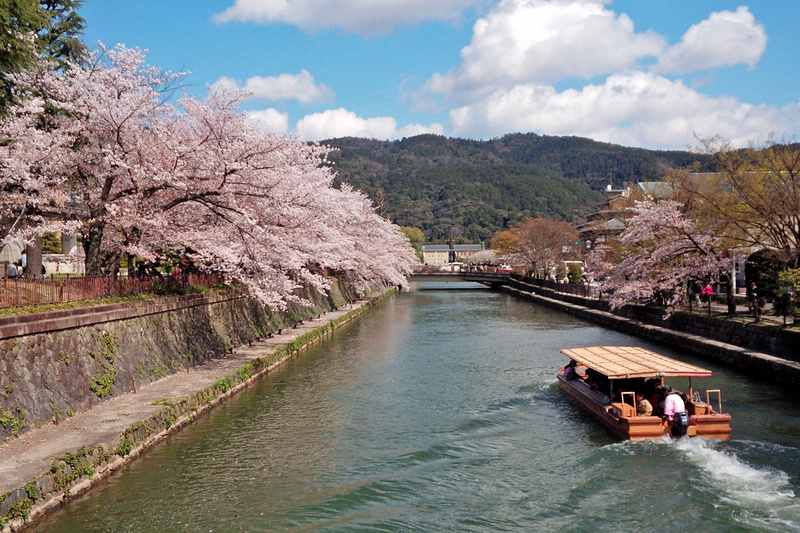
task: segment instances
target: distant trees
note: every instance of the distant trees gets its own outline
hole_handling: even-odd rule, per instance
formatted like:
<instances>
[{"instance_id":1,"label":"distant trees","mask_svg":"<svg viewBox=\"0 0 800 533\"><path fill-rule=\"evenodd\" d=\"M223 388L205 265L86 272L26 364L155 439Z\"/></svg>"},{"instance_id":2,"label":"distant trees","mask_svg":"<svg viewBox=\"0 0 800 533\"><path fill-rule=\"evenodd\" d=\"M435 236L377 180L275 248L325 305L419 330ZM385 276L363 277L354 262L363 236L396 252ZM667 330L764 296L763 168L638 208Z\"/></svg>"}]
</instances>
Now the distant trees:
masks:
<instances>
[{"instance_id":1,"label":"distant trees","mask_svg":"<svg viewBox=\"0 0 800 533\"><path fill-rule=\"evenodd\" d=\"M0 123L0 186L7 196L0 207L6 220L25 220L25 224L9 225L6 238L21 237L29 240L49 231L77 232L82 236L88 274L115 271L123 255L153 259L162 250L187 250L200 268L217 271L246 285L254 297L275 308L298 299L294 291L301 283L325 290L328 284L323 275L327 270L342 274L359 289L375 281L402 286L415 256L398 228L379 216L366 196L348 186L332 187L333 174L325 162L328 149L260 131L238 112L237 103L243 94L216 92L203 102L186 96L173 105L166 99L183 76L145 65L141 51L119 47L89 54L86 68L70 62L65 70L39 69L15 77L17 101ZM59 223L45 226L44 210Z\"/></svg>"},{"instance_id":2,"label":"distant trees","mask_svg":"<svg viewBox=\"0 0 800 533\"><path fill-rule=\"evenodd\" d=\"M525 218L542 217L571 220L577 215L587 214L603 201L602 191L610 182L618 185L631 180L654 180L662 177L664 166L683 167L699 161L701 170L708 170L709 155L686 152L661 152L623 147L575 137L542 136L534 134L511 134L487 141L448 138L435 135L422 135L391 142L352 138L333 139L325 142L338 149L329 156L341 180L349 183L377 199L380 190L384 193L387 217L401 225L423 229L428 243L447 243L450 228L456 225L464 228L464 240L468 242L484 242Z\"/></svg>"},{"instance_id":3,"label":"distant trees","mask_svg":"<svg viewBox=\"0 0 800 533\"><path fill-rule=\"evenodd\" d=\"M561 220L552 219L544 217L536 217L523 220L508 230L499 232L492 241L491 248L515 265L521 266L538 276L547 277L557 269L564 257L564 247L574 247L578 234L577 230L570 224Z\"/></svg>"},{"instance_id":4,"label":"distant trees","mask_svg":"<svg viewBox=\"0 0 800 533\"><path fill-rule=\"evenodd\" d=\"M420 261L422 260L422 246L425 242L425 236L421 229L413 227L401 227L401 231L414 249L417 256Z\"/></svg>"},{"instance_id":5,"label":"distant trees","mask_svg":"<svg viewBox=\"0 0 800 533\"><path fill-rule=\"evenodd\" d=\"M480 264L496 264L498 260L495 250L489 249L484 249L469 255L466 259L467 263Z\"/></svg>"}]
</instances>

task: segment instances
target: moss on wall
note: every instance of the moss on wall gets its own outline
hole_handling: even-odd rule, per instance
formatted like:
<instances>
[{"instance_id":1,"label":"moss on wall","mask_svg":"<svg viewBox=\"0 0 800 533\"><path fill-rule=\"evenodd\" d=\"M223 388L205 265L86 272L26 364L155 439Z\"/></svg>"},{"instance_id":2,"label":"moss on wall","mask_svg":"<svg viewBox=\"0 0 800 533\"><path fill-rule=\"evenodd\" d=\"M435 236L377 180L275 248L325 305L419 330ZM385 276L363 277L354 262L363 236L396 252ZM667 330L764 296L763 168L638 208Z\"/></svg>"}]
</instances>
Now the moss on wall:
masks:
<instances>
[{"instance_id":1,"label":"moss on wall","mask_svg":"<svg viewBox=\"0 0 800 533\"><path fill-rule=\"evenodd\" d=\"M164 407L145 420L127 427L112 447L98 446L82 448L54 459L49 470L17 489L0 495L0 527L9 527L14 531L25 526L33 517L51 512L55 508L47 502L60 504L81 493L138 455L154 441L192 421L200 414L267 373L273 366L293 356L304 347L311 345L395 292L396 289L384 292L382 296L370 300L366 305L354 309L297 338L292 342L271 352L267 356L254 359L224 378L205 388L178 400L157 402ZM107 327L96 339L100 345L94 357L108 360L113 351L115 363L125 356ZM297 310L302 317L309 318L327 310L314 304L315 309ZM223 311L235 315L240 311L234 307ZM243 300L246 307L253 303ZM279 322L284 326L290 322ZM351 295L354 301L358 295Z\"/></svg>"},{"instance_id":2,"label":"moss on wall","mask_svg":"<svg viewBox=\"0 0 800 533\"><path fill-rule=\"evenodd\" d=\"M282 312L266 309L237 290L214 293L173 297L175 304L162 310L157 300L131 303L137 312L123 320L103 321L104 306L94 310L99 315L92 325L0 339L0 441L17 436L27 430L89 408L93 405L175 372L220 356L235 347L293 325L357 299L360 295L335 281L328 295L308 289L301 290L301 295L313 303L309 308L291 304Z\"/></svg>"}]
</instances>

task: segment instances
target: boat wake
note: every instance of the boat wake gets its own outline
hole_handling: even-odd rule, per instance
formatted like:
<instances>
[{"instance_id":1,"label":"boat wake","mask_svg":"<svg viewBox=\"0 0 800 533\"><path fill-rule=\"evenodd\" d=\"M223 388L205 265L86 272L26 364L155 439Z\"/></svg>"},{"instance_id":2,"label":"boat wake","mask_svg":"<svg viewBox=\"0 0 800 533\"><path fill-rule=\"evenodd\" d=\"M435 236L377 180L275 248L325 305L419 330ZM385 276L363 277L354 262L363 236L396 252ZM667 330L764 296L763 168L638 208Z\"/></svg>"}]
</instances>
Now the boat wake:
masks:
<instances>
[{"instance_id":1,"label":"boat wake","mask_svg":"<svg viewBox=\"0 0 800 533\"><path fill-rule=\"evenodd\" d=\"M590 464L602 459L618 467L626 468L624 476L637 480L639 484L636 494L658 493L659 488L649 480L639 477L640 469L660 468L663 476L671 481L674 501L686 506L699 517L713 517L722 524L728 523L734 531L800 531L800 482L786 472L796 472L796 464L799 460L797 449L764 442L738 441L723 441L701 438L674 439L667 436L660 439L618 442L603 447L599 456L591 457ZM608 468L601 468L605 476ZM635 470L629 465L639 465Z\"/></svg>"},{"instance_id":2,"label":"boat wake","mask_svg":"<svg viewBox=\"0 0 800 533\"><path fill-rule=\"evenodd\" d=\"M696 481L718 496L720 505L730 506L739 520L759 522L764 526L768 524L777 525L800 531L800 505L789 475L776 467L766 465L755 467L739 457L735 447L746 446L746 443L722 443L701 438L691 439L686 438L673 441L664 441L673 445L691 463L698 467L700 475ZM761 450L762 457L770 452Z\"/></svg>"},{"instance_id":3,"label":"boat wake","mask_svg":"<svg viewBox=\"0 0 800 533\"><path fill-rule=\"evenodd\" d=\"M703 439L681 439L676 442L676 447L683 452L691 462L702 468L710 482L727 496L731 503L750 503L758 505L792 501L797 498L790 486L788 474L779 470L756 468L740 460L735 453L718 450L713 442Z\"/></svg>"}]
</instances>

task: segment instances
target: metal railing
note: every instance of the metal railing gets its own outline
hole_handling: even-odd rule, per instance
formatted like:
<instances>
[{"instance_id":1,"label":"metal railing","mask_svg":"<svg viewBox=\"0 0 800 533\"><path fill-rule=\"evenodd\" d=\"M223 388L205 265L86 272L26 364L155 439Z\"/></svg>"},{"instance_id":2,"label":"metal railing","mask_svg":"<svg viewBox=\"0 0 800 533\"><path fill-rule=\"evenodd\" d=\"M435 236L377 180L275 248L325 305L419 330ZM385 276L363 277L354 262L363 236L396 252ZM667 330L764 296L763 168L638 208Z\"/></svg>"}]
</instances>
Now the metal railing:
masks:
<instances>
[{"instance_id":1,"label":"metal railing","mask_svg":"<svg viewBox=\"0 0 800 533\"><path fill-rule=\"evenodd\" d=\"M587 298L597 299L601 299L601 292L598 286L590 284L577 284L561 283L550 280L535 278L530 278L526 277L523 282L533 285L549 289L554 291Z\"/></svg>"},{"instance_id":2,"label":"metal railing","mask_svg":"<svg viewBox=\"0 0 800 533\"><path fill-rule=\"evenodd\" d=\"M121 296L155 293L161 291L187 289L193 286L209 287L224 281L220 274L192 273L181 273L175 275L153 276L130 276L75 277L48 279L30 279L22 278L0 279L0 308L43 305Z\"/></svg>"}]
</instances>

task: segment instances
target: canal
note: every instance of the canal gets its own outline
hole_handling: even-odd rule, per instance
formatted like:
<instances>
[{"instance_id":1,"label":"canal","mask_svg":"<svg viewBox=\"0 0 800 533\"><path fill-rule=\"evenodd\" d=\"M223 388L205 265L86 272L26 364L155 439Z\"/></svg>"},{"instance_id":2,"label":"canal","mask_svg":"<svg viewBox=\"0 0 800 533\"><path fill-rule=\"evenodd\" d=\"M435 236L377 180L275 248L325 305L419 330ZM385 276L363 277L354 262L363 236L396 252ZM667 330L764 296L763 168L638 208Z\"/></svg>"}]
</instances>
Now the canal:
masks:
<instances>
[{"instance_id":1,"label":"canal","mask_svg":"<svg viewBox=\"0 0 800 533\"><path fill-rule=\"evenodd\" d=\"M794 394L716 365L494 291L469 289L466 283L461 290L416 290L398 295L201 419L35 528L36 532L442 532L673 531L735 532L800 530L800 401ZM557 351L565 346L638 344L713 369L714 379L694 381L695 389L722 388L724 410L733 414L733 440L726 442L693 439L618 443L558 392L554 372L567 361Z\"/></svg>"}]
</instances>

